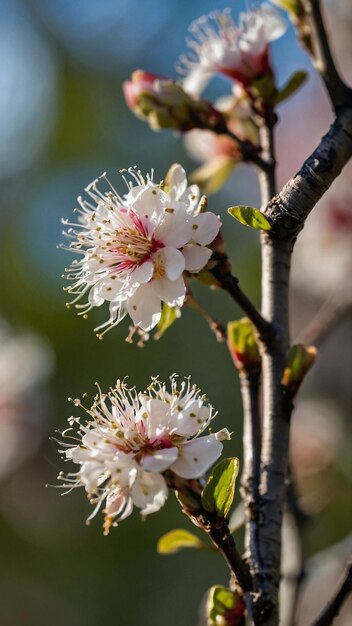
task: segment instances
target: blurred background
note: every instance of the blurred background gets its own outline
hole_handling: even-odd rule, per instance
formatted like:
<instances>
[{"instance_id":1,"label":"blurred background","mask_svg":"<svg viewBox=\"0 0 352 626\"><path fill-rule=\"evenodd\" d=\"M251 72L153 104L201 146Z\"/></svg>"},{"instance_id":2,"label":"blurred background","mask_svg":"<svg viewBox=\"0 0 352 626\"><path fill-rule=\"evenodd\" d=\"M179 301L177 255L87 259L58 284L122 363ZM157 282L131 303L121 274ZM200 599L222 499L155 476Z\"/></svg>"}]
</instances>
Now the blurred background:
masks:
<instances>
[{"instance_id":1,"label":"blurred background","mask_svg":"<svg viewBox=\"0 0 352 626\"><path fill-rule=\"evenodd\" d=\"M187 551L170 557L156 555L157 537L175 527L193 529L179 511L172 494L161 512L142 523L137 513L104 538L99 515L88 528L84 522L91 510L82 489L62 498L59 490L44 487L54 483L62 464L57 452L56 431L64 429L71 410L66 397L91 392L97 379L103 389L129 374L131 383L143 388L155 373L165 380L170 374L191 375L219 412L216 427L227 426L234 434L224 453L241 457L242 414L238 381L224 344L218 344L203 320L188 309L157 344L151 339L143 349L125 342L129 324L125 321L99 342L92 329L105 318L99 309L85 321L66 309L61 274L72 259L56 246L63 241L61 219L70 217L78 196L89 182L105 170L114 184L120 185L118 169L136 164L145 172L154 166L159 181L173 162L180 161L189 173L197 166L186 151L181 137L153 132L129 112L122 97L121 85L137 67L174 77L177 58L184 51L188 24L203 13L227 6L217 0L188 3L184 0L56 0L2 0L0 7L0 295L0 528L1 626L132 626L196 625L200 599L211 584L227 582L227 568L217 554ZM296 475L301 507L309 518L304 527L304 547L317 591L309 594L312 614L318 612L322 595L322 574L337 576L342 567L351 520L351 481L352 331L348 313L322 343L316 367L305 383L293 418L291 461ZM312 215L297 247L293 273L292 306L292 334L295 338L329 297L347 310L352 300L352 193L349 168ZM292 28L272 48L279 85L297 68L310 71L310 80L279 112L278 138L279 182L283 185L315 146L332 119L329 103L305 53L297 46ZM240 164L222 191L210 197L209 208L223 217L225 239L235 272L248 294L260 304L260 254L257 233L244 230L226 215L226 207L239 203L260 205L256 173ZM352 79L351 8L349 0L329 1L326 6L334 51L346 79ZM224 295L195 286L198 299L223 321L239 318L242 313ZM216 80L207 94L211 97L229 92L229 84ZM231 2L234 14L245 7L245 2ZM303 610L302 624L311 616Z\"/></svg>"}]
</instances>

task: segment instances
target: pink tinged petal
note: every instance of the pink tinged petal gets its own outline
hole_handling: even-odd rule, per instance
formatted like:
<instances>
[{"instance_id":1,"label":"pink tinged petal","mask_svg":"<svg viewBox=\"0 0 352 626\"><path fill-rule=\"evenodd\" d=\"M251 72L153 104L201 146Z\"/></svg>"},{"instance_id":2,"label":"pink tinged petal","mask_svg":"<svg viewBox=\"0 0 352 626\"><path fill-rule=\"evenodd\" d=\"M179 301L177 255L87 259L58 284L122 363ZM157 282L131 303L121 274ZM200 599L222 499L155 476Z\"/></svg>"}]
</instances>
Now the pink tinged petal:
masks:
<instances>
[{"instance_id":1,"label":"pink tinged petal","mask_svg":"<svg viewBox=\"0 0 352 626\"><path fill-rule=\"evenodd\" d=\"M175 446L171 448L161 449L146 455L141 459L140 464L143 470L150 472L162 472L169 468L176 460L178 456L178 450Z\"/></svg>"},{"instance_id":2,"label":"pink tinged petal","mask_svg":"<svg viewBox=\"0 0 352 626\"><path fill-rule=\"evenodd\" d=\"M131 275L131 279L132 283L136 284L137 283L141 284L146 283L152 278L153 272L153 262L148 260L139 266L138 265Z\"/></svg>"},{"instance_id":3,"label":"pink tinged petal","mask_svg":"<svg viewBox=\"0 0 352 626\"><path fill-rule=\"evenodd\" d=\"M199 272L203 268L204 268L211 256L212 252L209 248L203 246L188 244L182 250L185 260L185 269L191 273L195 273Z\"/></svg>"},{"instance_id":4,"label":"pink tinged petal","mask_svg":"<svg viewBox=\"0 0 352 626\"><path fill-rule=\"evenodd\" d=\"M187 479L198 478L206 472L220 456L222 451L223 446L221 442L217 440L216 435L210 435L205 437L201 437L192 441L184 443L179 450L179 456L175 463L169 468L181 477Z\"/></svg>"},{"instance_id":5,"label":"pink tinged petal","mask_svg":"<svg viewBox=\"0 0 352 626\"><path fill-rule=\"evenodd\" d=\"M221 222L218 216L213 213L209 212L205 212L198 215L193 218L192 223L192 240L197 243L204 245L210 244L215 238L220 230Z\"/></svg>"},{"instance_id":6,"label":"pink tinged petal","mask_svg":"<svg viewBox=\"0 0 352 626\"><path fill-rule=\"evenodd\" d=\"M148 331L157 325L161 316L161 303L160 298L156 295L151 287L151 283L147 283L147 284L139 286L135 293L130 297L127 303L127 310L132 319L134 324L141 327L143 330Z\"/></svg>"},{"instance_id":7,"label":"pink tinged petal","mask_svg":"<svg viewBox=\"0 0 352 626\"><path fill-rule=\"evenodd\" d=\"M178 200L182 197L187 188L187 179L185 171L182 166L176 163L177 164L172 165L169 171L169 176L167 177L167 181L169 184L169 194L174 198Z\"/></svg>"},{"instance_id":8,"label":"pink tinged petal","mask_svg":"<svg viewBox=\"0 0 352 626\"><path fill-rule=\"evenodd\" d=\"M162 475L158 473L146 472L142 472L138 477L131 490L131 494L133 502L138 508L142 509L141 512L142 515L147 515L157 511L163 506L167 498L168 490L166 483Z\"/></svg>"},{"instance_id":9,"label":"pink tinged petal","mask_svg":"<svg viewBox=\"0 0 352 626\"><path fill-rule=\"evenodd\" d=\"M170 201L171 206L166 206L164 217L159 226L157 226L154 233L155 239L159 240L166 246L170 246L175 248L179 248L186 244L191 238L192 232L188 214L186 210L183 206L174 207Z\"/></svg>"},{"instance_id":10,"label":"pink tinged petal","mask_svg":"<svg viewBox=\"0 0 352 626\"><path fill-rule=\"evenodd\" d=\"M171 307L178 306L182 306L184 302L186 291L185 284L182 275L177 279L172 281L164 277L157 280L153 280L151 284L154 292L160 299Z\"/></svg>"},{"instance_id":11,"label":"pink tinged petal","mask_svg":"<svg viewBox=\"0 0 352 626\"><path fill-rule=\"evenodd\" d=\"M165 271L167 277L171 280L175 280L180 277L183 272L185 268L185 260L183 255L180 251L173 247L164 247L157 252L153 257L153 262L154 260L158 266L160 264Z\"/></svg>"}]
</instances>

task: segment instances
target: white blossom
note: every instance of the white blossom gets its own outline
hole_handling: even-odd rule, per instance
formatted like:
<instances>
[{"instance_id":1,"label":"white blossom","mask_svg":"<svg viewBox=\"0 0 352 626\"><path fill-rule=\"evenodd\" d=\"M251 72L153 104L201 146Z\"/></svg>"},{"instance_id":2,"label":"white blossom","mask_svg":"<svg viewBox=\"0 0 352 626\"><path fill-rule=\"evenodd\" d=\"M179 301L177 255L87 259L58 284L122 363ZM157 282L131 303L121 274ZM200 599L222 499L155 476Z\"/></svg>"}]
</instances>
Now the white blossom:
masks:
<instances>
[{"instance_id":1,"label":"white blossom","mask_svg":"<svg viewBox=\"0 0 352 626\"><path fill-rule=\"evenodd\" d=\"M253 10L240 14L238 26L234 22L229 8L222 11L215 11L207 16L203 16L193 22L190 27L191 37L187 42L191 52L180 57L179 72L184 75L183 86L186 91L193 94L198 94L202 92L212 77L217 73L223 74L246 85L259 76L268 72L270 67L268 49L269 43L281 37L287 29L287 25L275 8L265 2Z\"/></svg>"},{"instance_id":2,"label":"white blossom","mask_svg":"<svg viewBox=\"0 0 352 626\"><path fill-rule=\"evenodd\" d=\"M110 316L107 322L98 327L95 331L108 330L120 322L128 312L135 325L147 331L156 326L161 316L161 307L163 302L172 307L183 306L186 290L183 272L197 273L207 264L212 252L208 246L218 234L221 220L211 212L200 212L199 188L195 186L188 187L186 175L182 167L175 164L170 170L164 183L157 184L153 182L153 174L143 177L140 171L132 168L128 171L130 179L125 179L128 191L122 198L103 175L110 191L103 193L98 189L98 180L90 184L86 190L92 201L78 198L80 219L78 224L63 222L71 227L66 234L73 240L68 249L82 255L80 260L75 259L67 272L67 278L74 283L67 288L68 292L75 295L74 302L84 315L93 307L100 306L107 300L110 304ZM76 304L85 295L89 296L86 304Z\"/></svg>"},{"instance_id":3,"label":"white blossom","mask_svg":"<svg viewBox=\"0 0 352 626\"><path fill-rule=\"evenodd\" d=\"M70 428L62 434L70 443L64 443L61 451L65 460L78 464L80 468L76 472L65 474L61 473L59 477L69 489L83 486L95 508L88 521L94 516L101 505L105 502L105 532L109 531L110 526L130 515L135 505L144 516L162 508L168 494L168 488L163 473L168 469L184 479L195 479L203 475L219 457L223 447L221 441L230 437L226 429L197 438L209 425L214 416L213 410L200 390L187 379L178 384L176 375L170 378L171 387L170 391L155 377L146 392L139 392L120 381L106 395L99 391L91 408L84 408L90 418L88 422L82 424L79 418L73 417L69 420ZM73 400L76 406L83 406L80 400Z\"/></svg>"}]
</instances>

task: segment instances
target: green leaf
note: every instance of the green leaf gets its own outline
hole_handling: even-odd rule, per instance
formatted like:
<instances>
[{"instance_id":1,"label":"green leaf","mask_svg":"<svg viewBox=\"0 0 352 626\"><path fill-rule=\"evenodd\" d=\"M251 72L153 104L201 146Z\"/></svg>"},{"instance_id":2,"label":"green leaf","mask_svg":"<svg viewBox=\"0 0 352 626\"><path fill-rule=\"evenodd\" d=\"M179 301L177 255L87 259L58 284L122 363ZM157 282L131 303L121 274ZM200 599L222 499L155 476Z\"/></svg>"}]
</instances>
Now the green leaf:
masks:
<instances>
[{"instance_id":1,"label":"green leaf","mask_svg":"<svg viewBox=\"0 0 352 626\"><path fill-rule=\"evenodd\" d=\"M275 5L276 4L294 16L299 16L300 13L302 9L301 9L297 0L274 0Z\"/></svg>"},{"instance_id":2,"label":"green leaf","mask_svg":"<svg viewBox=\"0 0 352 626\"><path fill-rule=\"evenodd\" d=\"M221 461L216 465L203 490L201 498L202 505L208 512L215 512L222 517L226 517L229 511L233 500L235 488L235 483L239 470L239 460L235 456Z\"/></svg>"},{"instance_id":3,"label":"green leaf","mask_svg":"<svg viewBox=\"0 0 352 626\"><path fill-rule=\"evenodd\" d=\"M231 207L228 209L228 213L242 224L243 224L252 228L267 231L271 230L271 225L267 218L257 209L253 207L249 206L238 205L238 206Z\"/></svg>"},{"instance_id":4,"label":"green leaf","mask_svg":"<svg viewBox=\"0 0 352 626\"><path fill-rule=\"evenodd\" d=\"M290 78L287 82L279 91L276 97L275 102L277 104L283 102L299 89L304 83L309 75L304 71L296 71Z\"/></svg>"},{"instance_id":5,"label":"green leaf","mask_svg":"<svg viewBox=\"0 0 352 626\"><path fill-rule=\"evenodd\" d=\"M242 600L238 594L225 587L219 585L215 585L209 589L206 605L206 614L208 626L223 626L231 624L237 624L242 623L244 611L244 605Z\"/></svg>"},{"instance_id":6,"label":"green leaf","mask_svg":"<svg viewBox=\"0 0 352 626\"><path fill-rule=\"evenodd\" d=\"M192 548L199 549L206 548L205 544L196 536L186 530L180 529L175 529L170 531L158 539L157 548L158 553L163 555L174 554L184 548Z\"/></svg>"},{"instance_id":7,"label":"green leaf","mask_svg":"<svg viewBox=\"0 0 352 626\"><path fill-rule=\"evenodd\" d=\"M166 331L180 315L178 309L174 307L171 307L165 303L163 303L162 312L160 320L157 326L157 331L154 336L154 339L158 340L163 336Z\"/></svg>"},{"instance_id":8,"label":"green leaf","mask_svg":"<svg viewBox=\"0 0 352 626\"><path fill-rule=\"evenodd\" d=\"M258 346L252 324L248 318L243 318L239 320L228 322L227 327L227 334L228 346L231 354L237 367L251 367L259 365L261 360Z\"/></svg>"}]
</instances>

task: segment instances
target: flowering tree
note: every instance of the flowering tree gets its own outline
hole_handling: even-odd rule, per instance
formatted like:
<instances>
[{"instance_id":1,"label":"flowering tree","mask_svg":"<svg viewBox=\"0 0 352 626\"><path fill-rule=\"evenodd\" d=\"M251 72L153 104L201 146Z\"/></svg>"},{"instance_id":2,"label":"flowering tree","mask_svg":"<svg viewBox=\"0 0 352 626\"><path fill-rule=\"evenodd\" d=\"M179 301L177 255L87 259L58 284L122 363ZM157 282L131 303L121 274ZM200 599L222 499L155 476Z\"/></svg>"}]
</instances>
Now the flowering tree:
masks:
<instances>
[{"instance_id":1,"label":"flowering tree","mask_svg":"<svg viewBox=\"0 0 352 626\"><path fill-rule=\"evenodd\" d=\"M284 34L288 21L269 3L241 15L236 25L228 10L202 17L191 25L190 51L179 60L180 81L139 70L124 84L125 99L131 110L154 130L171 129L185 135L188 147L204 164L193 173L191 186L181 165L172 165L161 182L155 182L153 171L145 176L135 167L124 171L125 193L117 192L105 175L87 186L85 199L79 198L78 222L67 224L68 249L76 254L67 275L72 302L83 315L109 301L109 319L96 329L99 339L127 315L132 319L129 341L136 332L142 345L153 328L158 339L177 318L183 306L191 306L205 318L218 340L226 340L240 379L243 402L244 431L241 490L244 505L245 553L240 555L228 522L239 466L237 456L219 460L224 441L231 438L227 429L203 434L216 414L196 385L173 376L168 386L155 377L146 391L138 391L121 380L105 394L99 387L91 407L76 398L72 403L86 412L89 418L71 417L62 441L62 457L78 466L77 471L59 475L67 488L83 487L94 508L89 520L102 508L105 534L131 513L135 505L144 517L160 509L173 489L184 513L207 534L230 568L231 576L228 588L216 585L209 590L202 623L216 626L248 623L271 626L279 623L279 591L286 604L281 623L292 624L295 618L295 599L299 592L299 570L293 582L293 598L285 595L285 580L280 585L281 531L285 517L290 518L295 530L295 492L288 461L290 419L296 394L317 353L314 345L290 344L288 307L290 262L294 244L311 210L340 173L352 154L352 91L339 76L332 58L318 0L275 0L293 21L299 38L324 81L335 115L335 122L295 176L278 192L276 187L275 132L278 104L293 94L305 80L304 72L297 71L280 90L277 86L270 56L270 43ZM220 219L207 209L207 200L198 187L210 193L221 186L239 160L252 164L259 176L263 207L232 206L228 213L243 225L261 231L262 265L262 311L257 310L233 274L220 231ZM223 324L212 317L195 299L191 290L194 279L214 289L224 289L242 309L246 317ZM160 538L159 551L169 554L183 547L202 547L202 541L187 531L175 530ZM351 587L351 570L315 625L323 626L331 623ZM230 95L213 104L201 98L203 90L216 73L229 78Z\"/></svg>"}]
</instances>

